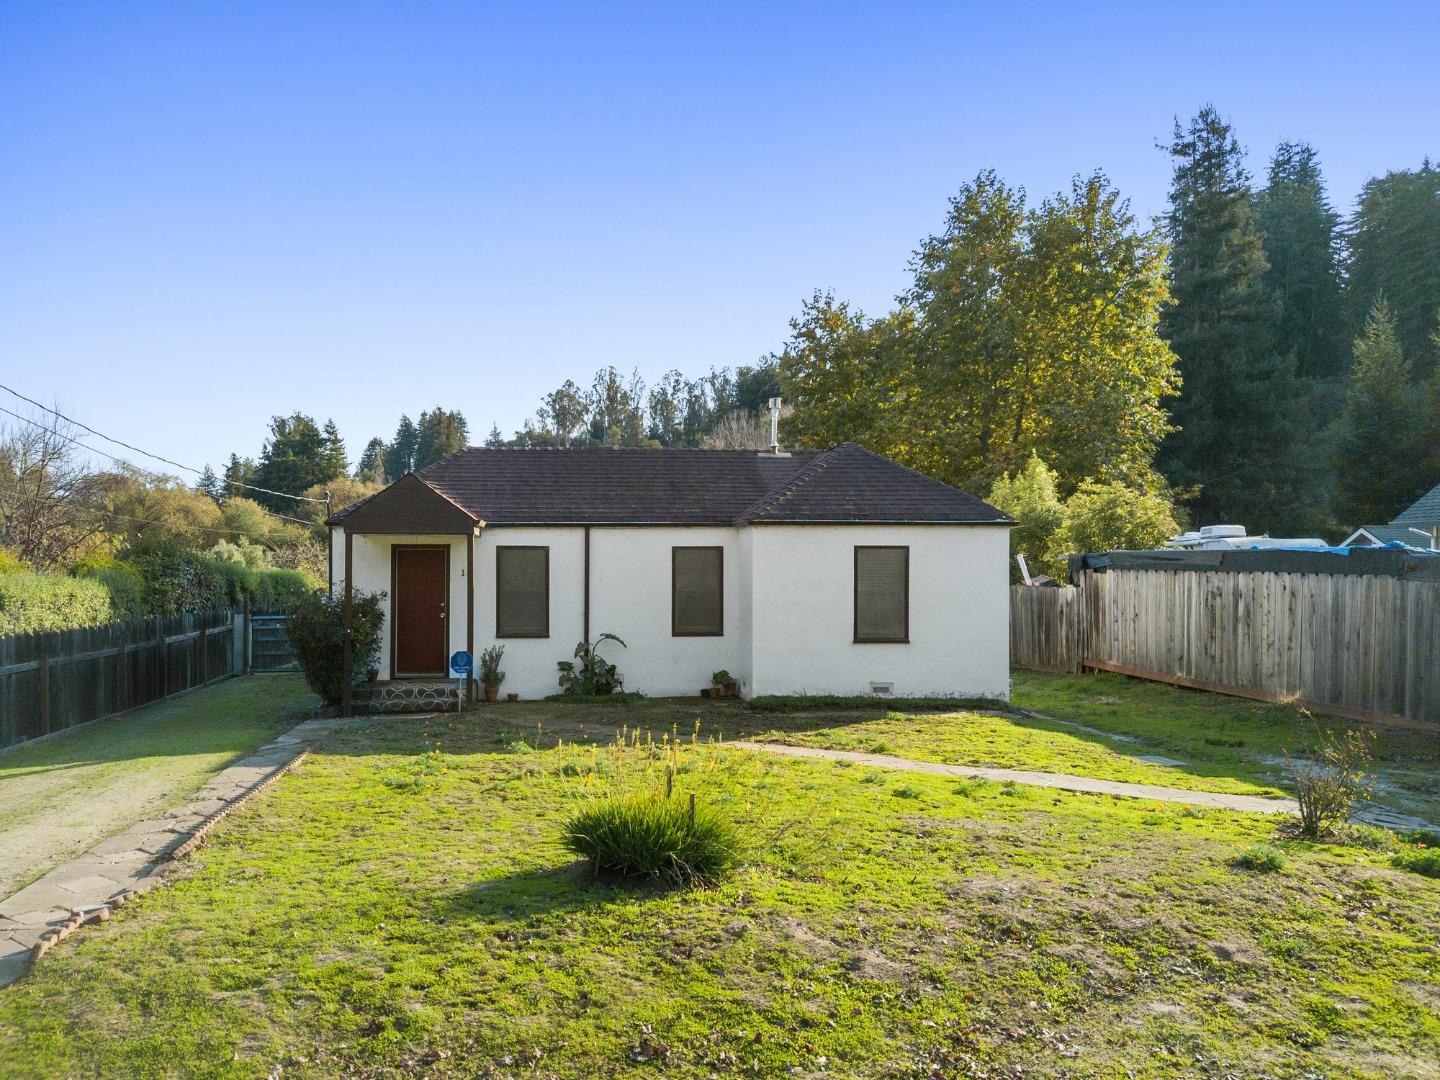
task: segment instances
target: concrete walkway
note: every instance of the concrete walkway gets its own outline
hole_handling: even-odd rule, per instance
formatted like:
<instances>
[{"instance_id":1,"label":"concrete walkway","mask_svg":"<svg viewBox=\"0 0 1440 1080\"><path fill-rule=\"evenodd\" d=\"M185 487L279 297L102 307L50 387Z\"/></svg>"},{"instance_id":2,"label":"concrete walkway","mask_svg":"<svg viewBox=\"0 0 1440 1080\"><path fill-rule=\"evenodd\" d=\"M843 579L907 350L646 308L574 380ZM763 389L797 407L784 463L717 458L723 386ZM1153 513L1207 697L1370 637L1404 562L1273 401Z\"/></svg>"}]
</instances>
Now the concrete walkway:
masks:
<instances>
[{"instance_id":1,"label":"concrete walkway","mask_svg":"<svg viewBox=\"0 0 1440 1080\"><path fill-rule=\"evenodd\" d=\"M308 748L309 743L334 728L336 720L306 720L218 774L195 792L190 801L171 809L161 817L142 821L100 842L84 854L52 870L0 903L0 987L15 981L27 971L38 947L85 922L105 919L117 898L147 891L163 878L166 865L202 825L270 780Z\"/></svg>"},{"instance_id":2,"label":"concrete walkway","mask_svg":"<svg viewBox=\"0 0 1440 1080\"><path fill-rule=\"evenodd\" d=\"M948 776L975 778L1086 793L1108 795L1247 812L1270 813L1290 813L1298 810L1294 800L1189 790L1155 785L1120 782L1075 775L988 767L975 767L918 761L893 756L765 742L731 741L720 746L791 756L845 761L877 767Z\"/></svg>"}]
</instances>

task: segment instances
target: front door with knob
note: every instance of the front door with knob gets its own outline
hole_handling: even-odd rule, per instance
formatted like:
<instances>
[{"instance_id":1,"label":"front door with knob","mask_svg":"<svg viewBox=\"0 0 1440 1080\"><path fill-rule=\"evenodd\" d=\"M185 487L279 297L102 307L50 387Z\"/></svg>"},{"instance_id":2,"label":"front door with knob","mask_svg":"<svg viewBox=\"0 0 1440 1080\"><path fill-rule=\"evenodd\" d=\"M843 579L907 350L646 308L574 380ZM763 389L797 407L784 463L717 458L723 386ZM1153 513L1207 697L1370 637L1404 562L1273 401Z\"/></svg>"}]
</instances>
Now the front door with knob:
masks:
<instances>
[{"instance_id":1,"label":"front door with knob","mask_svg":"<svg viewBox=\"0 0 1440 1080\"><path fill-rule=\"evenodd\" d=\"M449 548L442 546L397 546L393 548L391 608L392 643L391 674L394 678L446 675L449 651L448 608Z\"/></svg>"}]
</instances>

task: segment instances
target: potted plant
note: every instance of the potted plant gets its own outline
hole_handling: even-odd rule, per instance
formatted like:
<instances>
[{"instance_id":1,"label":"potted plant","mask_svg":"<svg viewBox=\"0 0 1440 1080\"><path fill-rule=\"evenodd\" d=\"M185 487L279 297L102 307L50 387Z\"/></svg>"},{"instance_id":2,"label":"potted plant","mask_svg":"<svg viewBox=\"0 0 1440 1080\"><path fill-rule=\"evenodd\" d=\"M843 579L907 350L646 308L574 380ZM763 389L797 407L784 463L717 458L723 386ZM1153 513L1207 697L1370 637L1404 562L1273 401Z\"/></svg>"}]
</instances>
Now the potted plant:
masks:
<instances>
[{"instance_id":1,"label":"potted plant","mask_svg":"<svg viewBox=\"0 0 1440 1080\"><path fill-rule=\"evenodd\" d=\"M480 675L487 703L497 701L499 688L505 679L505 672L499 667L504 651L504 646L494 645L482 651L479 660Z\"/></svg>"},{"instance_id":2,"label":"potted plant","mask_svg":"<svg viewBox=\"0 0 1440 1080\"><path fill-rule=\"evenodd\" d=\"M372 684L378 682L379 671L378 667L372 666L366 669L367 681Z\"/></svg>"},{"instance_id":3,"label":"potted plant","mask_svg":"<svg viewBox=\"0 0 1440 1080\"><path fill-rule=\"evenodd\" d=\"M516 692L508 692L507 695L507 702L515 702L519 700L520 695Z\"/></svg>"},{"instance_id":4,"label":"potted plant","mask_svg":"<svg viewBox=\"0 0 1440 1080\"><path fill-rule=\"evenodd\" d=\"M721 669L712 674L712 683L711 696L722 696L731 697L736 695L736 681L727 670Z\"/></svg>"}]
</instances>

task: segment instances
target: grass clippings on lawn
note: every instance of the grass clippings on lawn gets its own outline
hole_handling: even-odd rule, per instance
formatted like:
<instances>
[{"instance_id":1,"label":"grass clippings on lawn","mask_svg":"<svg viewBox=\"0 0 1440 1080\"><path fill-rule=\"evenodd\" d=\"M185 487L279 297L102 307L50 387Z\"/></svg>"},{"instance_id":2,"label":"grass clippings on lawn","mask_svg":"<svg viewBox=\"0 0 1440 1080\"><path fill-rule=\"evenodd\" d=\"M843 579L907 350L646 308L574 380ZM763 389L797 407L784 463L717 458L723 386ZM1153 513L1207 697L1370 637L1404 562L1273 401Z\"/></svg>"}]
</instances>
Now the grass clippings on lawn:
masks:
<instances>
[{"instance_id":1,"label":"grass clippings on lawn","mask_svg":"<svg viewBox=\"0 0 1440 1080\"><path fill-rule=\"evenodd\" d=\"M737 820L748 839L748 865L711 890L628 888L597 881L559 845L563 821L591 800L615 792L664 790L664 755L649 745L556 747L551 731L586 715L570 706L537 706L464 718L382 720L338 735L217 833L172 886L141 899L104 926L69 939L0 998L0 1074L168 1076L776 1076L1338 1076L1440 1076L1440 882L1394 868L1386 853L1277 840L1273 819L747 753L702 745L682 749L674 788ZM636 719L687 739L695 709L646 702ZM1267 874L1236 867L1240 853L1267 841L1285 853L1285 866ZM524 738L496 722L524 715Z\"/></svg>"}]
</instances>

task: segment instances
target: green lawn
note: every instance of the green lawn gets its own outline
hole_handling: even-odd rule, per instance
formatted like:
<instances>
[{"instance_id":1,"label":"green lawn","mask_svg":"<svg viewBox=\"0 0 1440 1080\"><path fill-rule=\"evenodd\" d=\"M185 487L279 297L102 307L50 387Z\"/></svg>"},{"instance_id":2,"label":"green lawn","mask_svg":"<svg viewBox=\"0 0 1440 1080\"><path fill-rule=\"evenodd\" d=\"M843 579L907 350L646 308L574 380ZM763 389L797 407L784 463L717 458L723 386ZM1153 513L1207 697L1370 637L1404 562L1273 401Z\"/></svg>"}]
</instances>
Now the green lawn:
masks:
<instances>
[{"instance_id":1,"label":"green lawn","mask_svg":"<svg viewBox=\"0 0 1440 1080\"><path fill-rule=\"evenodd\" d=\"M1062 676L1016 671L1013 677L1013 705L1143 741L1130 752L1157 753L1186 761L1185 770L1198 775L1228 775L1264 784L1283 779L1284 754L1302 754L1320 729L1339 730L1367 725L1326 716L1307 716L1293 706L1262 703L1225 695L1200 692L1108 673ZM1374 725L1374 765L1379 782L1374 801L1384 806L1440 825L1440 732Z\"/></svg>"},{"instance_id":2,"label":"green lawn","mask_svg":"<svg viewBox=\"0 0 1440 1080\"><path fill-rule=\"evenodd\" d=\"M8 896L47 870L133 823L163 812L202 785L209 777L297 722L289 715L316 700L298 674L238 678L0 754L0 897Z\"/></svg>"},{"instance_id":3,"label":"green lawn","mask_svg":"<svg viewBox=\"0 0 1440 1080\"><path fill-rule=\"evenodd\" d=\"M1275 874L1238 869L1234 857L1276 833L1268 818L747 753L702 742L678 751L677 799L691 792L741 822L750 840L746 868L717 888L691 893L596 883L556 842L567 814L604 793L662 789L666 753L633 728L676 733L747 727L742 710L649 701L624 707L504 706L465 718L373 720L345 730L218 830L173 883L62 943L24 981L0 993L0 1074L32 1076L732 1076L1116 1076L1434 1077L1440 1074L1440 882L1396 870L1379 851L1275 841L1289 862ZM632 732L628 748L554 741L578 722L624 722Z\"/></svg>"}]
</instances>

